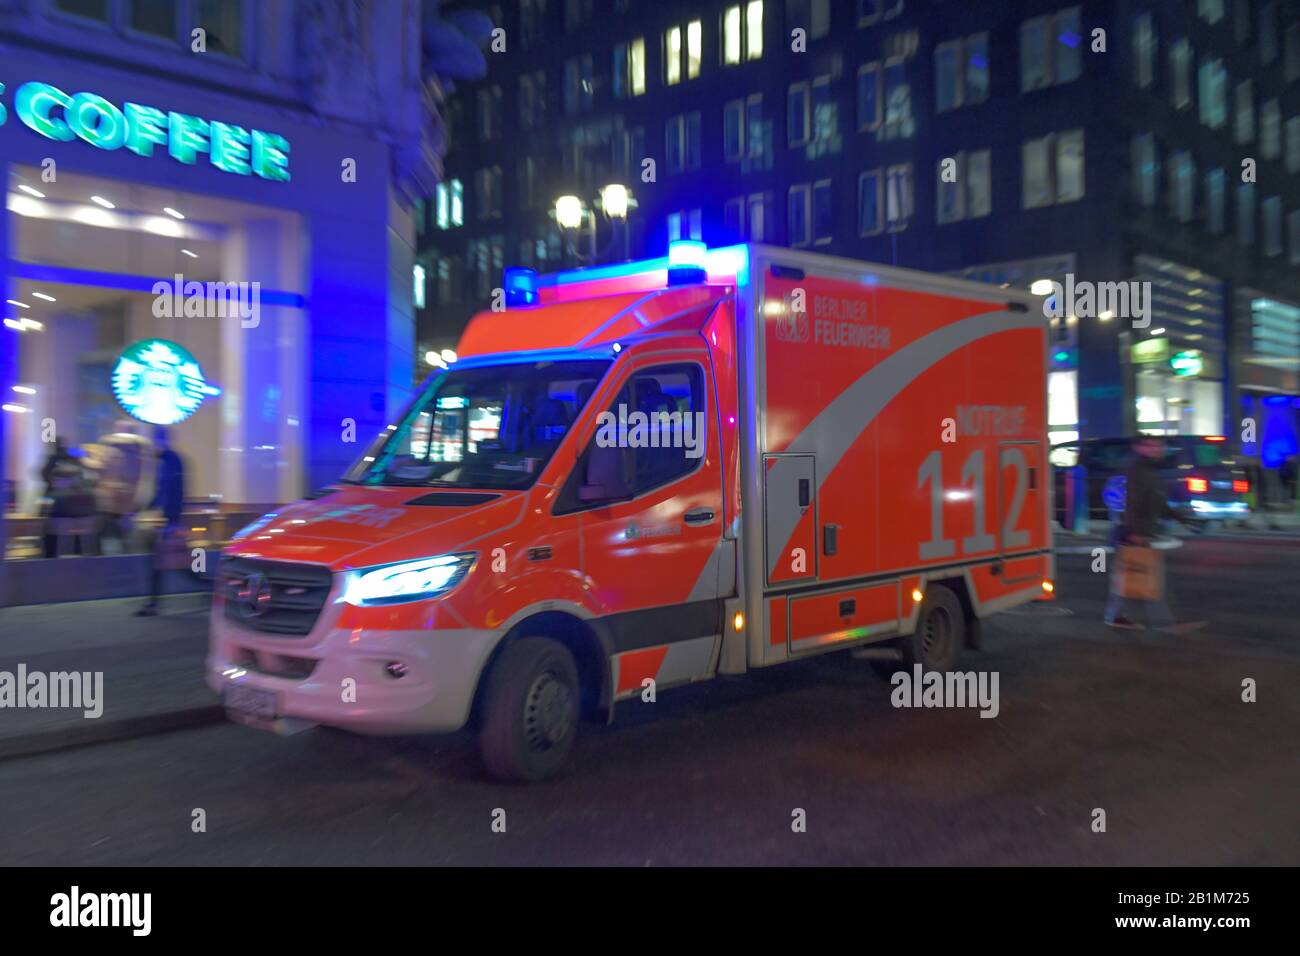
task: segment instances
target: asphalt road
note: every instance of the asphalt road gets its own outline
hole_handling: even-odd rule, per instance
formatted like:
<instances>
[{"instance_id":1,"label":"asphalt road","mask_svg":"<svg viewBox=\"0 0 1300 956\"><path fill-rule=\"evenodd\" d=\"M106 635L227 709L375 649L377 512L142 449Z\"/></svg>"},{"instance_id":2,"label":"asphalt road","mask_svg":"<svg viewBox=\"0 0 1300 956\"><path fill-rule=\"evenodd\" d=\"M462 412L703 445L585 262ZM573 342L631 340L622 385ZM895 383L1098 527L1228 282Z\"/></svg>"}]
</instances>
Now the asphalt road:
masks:
<instances>
[{"instance_id":1,"label":"asphalt road","mask_svg":"<svg viewBox=\"0 0 1300 956\"><path fill-rule=\"evenodd\" d=\"M865 663L842 654L660 694L658 703L623 705L614 726L586 732L565 777L533 787L502 786L483 779L470 738L363 739L317 731L283 739L231 724L0 762L0 864L314 865L319 864L1044 864L1093 865L1300 864L1300 537L1206 537L1171 553L1175 611L1212 622L1201 632L1183 637L1112 632L1098 622L1106 585L1083 554L1062 557L1056 605L997 617L987 627L985 652L967 655L962 666L999 672L1001 703L997 719L980 719L974 710L906 710L890 707L889 688ZM1240 700L1245 677L1258 682L1258 702ZM1106 812L1106 832L1091 830L1096 807ZM806 832L791 832L795 809L806 814ZM204 811L207 832L193 832L194 810Z\"/></svg>"}]
</instances>

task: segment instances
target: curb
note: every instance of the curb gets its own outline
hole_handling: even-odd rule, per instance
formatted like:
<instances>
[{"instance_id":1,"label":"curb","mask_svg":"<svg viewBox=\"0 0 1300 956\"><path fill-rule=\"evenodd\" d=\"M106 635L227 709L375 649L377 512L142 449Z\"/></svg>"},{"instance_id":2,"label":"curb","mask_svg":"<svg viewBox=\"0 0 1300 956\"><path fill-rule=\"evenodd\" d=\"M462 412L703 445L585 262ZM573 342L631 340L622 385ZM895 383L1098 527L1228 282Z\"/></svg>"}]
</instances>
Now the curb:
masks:
<instances>
[{"instance_id":1,"label":"curb","mask_svg":"<svg viewBox=\"0 0 1300 956\"><path fill-rule=\"evenodd\" d=\"M73 729L62 729L24 734L0 740L0 761L22 758L64 750L122 741L171 732L207 726L227 720L224 707L220 705L205 705L196 707L146 714L108 722L86 721Z\"/></svg>"},{"instance_id":2,"label":"curb","mask_svg":"<svg viewBox=\"0 0 1300 956\"><path fill-rule=\"evenodd\" d=\"M1114 547L1108 543L1106 539L1098 538L1086 542L1069 544L1053 548L1056 554L1075 555L1090 555L1096 548L1100 547L1108 554L1114 552ZM1180 537L1161 537L1152 542L1151 547L1156 550L1162 551L1175 550L1184 547L1184 540ZM1075 539L1077 543L1081 539Z\"/></svg>"}]
</instances>

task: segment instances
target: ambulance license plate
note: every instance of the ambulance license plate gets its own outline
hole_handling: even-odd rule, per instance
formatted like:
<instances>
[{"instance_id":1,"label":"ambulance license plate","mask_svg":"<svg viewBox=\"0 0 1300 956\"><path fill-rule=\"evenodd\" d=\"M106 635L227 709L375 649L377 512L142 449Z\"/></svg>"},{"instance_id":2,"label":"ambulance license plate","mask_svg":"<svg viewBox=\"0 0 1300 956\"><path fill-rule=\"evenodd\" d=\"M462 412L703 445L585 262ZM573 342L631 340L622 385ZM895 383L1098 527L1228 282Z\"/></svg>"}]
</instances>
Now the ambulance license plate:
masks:
<instances>
[{"instance_id":1,"label":"ambulance license plate","mask_svg":"<svg viewBox=\"0 0 1300 956\"><path fill-rule=\"evenodd\" d=\"M278 698L275 692L247 685L233 684L226 688L224 696L224 706L233 717L263 721L273 721L278 715Z\"/></svg>"}]
</instances>

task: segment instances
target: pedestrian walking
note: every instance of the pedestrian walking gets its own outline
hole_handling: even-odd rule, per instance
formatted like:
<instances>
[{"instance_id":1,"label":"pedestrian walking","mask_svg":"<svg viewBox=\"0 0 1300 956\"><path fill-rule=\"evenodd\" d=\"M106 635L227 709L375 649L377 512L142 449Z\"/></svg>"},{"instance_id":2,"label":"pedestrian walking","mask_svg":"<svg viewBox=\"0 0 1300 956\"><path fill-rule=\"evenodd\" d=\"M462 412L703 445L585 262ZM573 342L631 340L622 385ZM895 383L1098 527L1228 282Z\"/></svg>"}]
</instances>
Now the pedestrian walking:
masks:
<instances>
[{"instance_id":1,"label":"pedestrian walking","mask_svg":"<svg viewBox=\"0 0 1300 956\"><path fill-rule=\"evenodd\" d=\"M154 433L154 444L157 452L155 491L148 509L158 508L162 512L163 525L155 537L150 553L149 597L146 603L136 612L137 616L156 616L165 571L182 569L188 560L184 529L181 523L185 494L184 464L180 455L171 447L166 427L156 426Z\"/></svg>"},{"instance_id":2,"label":"pedestrian walking","mask_svg":"<svg viewBox=\"0 0 1300 956\"><path fill-rule=\"evenodd\" d=\"M1120 522L1113 528L1112 541L1116 549L1110 584L1111 590L1105 613L1105 622L1110 626L1123 629L1143 629L1137 619L1139 608L1144 609L1147 625L1163 630L1180 633L1203 627L1205 622L1177 622L1169 608L1166 595L1166 573L1161 553L1152 546L1159 533L1161 519L1177 517L1169 506L1159 468L1165 456L1165 444L1160 437L1140 435L1133 440L1131 460L1126 473L1125 505Z\"/></svg>"}]
</instances>

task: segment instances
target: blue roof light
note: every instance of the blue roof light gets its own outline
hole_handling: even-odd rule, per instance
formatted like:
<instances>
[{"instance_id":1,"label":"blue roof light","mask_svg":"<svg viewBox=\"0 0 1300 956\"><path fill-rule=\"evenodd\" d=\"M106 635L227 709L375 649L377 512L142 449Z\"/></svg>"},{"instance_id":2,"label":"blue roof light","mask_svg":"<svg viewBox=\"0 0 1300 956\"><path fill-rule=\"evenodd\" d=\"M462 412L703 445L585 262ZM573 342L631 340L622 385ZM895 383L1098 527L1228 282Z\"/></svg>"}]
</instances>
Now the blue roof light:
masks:
<instances>
[{"instance_id":1,"label":"blue roof light","mask_svg":"<svg viewBox=\"0 0 1300 956\"><path fill-rule=\"evenodd\" d=\"M709 251L703 242L691 240L680 240L669 243L668 256L668 286L705 282L707 279L706 263Z\"/></svg>"},{"instance_id":2,"label":"blue roof light","mask_svg":"<svg viewBox=\"0 0 1300 956\"><path fill-rule=\"evenodd\" d=\"M521 267L512 267L504 270L503 281L507 306L534 305L538 300L538 276L535 270Z\"/></svg>"}]
</instances>

